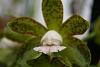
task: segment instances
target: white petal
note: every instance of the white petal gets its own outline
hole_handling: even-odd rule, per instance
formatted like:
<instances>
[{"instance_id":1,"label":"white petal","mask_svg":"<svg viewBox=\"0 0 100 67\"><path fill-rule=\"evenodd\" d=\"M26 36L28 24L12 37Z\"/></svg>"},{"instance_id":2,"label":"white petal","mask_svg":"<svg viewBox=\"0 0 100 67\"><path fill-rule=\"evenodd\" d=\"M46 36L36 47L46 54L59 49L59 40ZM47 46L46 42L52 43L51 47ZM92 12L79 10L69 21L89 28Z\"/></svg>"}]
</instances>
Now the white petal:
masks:
<instances>
[{"instance_id":1,"label":"white petal","mask_svg":"<svg viewBox=\"0 0 100 67\"><path fill-rule=\"evenodd\" d=\"M61 51L65 49L67 47L63 46L58 46L58 50Z\"/></svg>"},{"instance_id":2,"label":"white petal","mask_svg":"<svg viewBox=\"0 0 100 67\"><path fill-rule=\"evenodd\" d=\"M39 46L41 47L37 47L33 48L33 50L44 53L44 54L48 54L49 53L61 51L65 49L67 47L61 46Z\"/></svg>"},{"instance_id":3,"label":"white petal","mask_svg":"<svg viewBox=\"0 0 100 67\"><path fill-rule=\"evenodd\" d=\"M51 46L50 48L50 52L58 52L58 50L57 46Z\"/></svg>"},{"instance_id":4,"label":"white petal","mask_svg":"<svg viewBox=\"0 0 100 67\"><path fill-rule=\"evenodd\" d=\"M64 50L66 47L62 46L51 46L50 51L51 52L56 52Z\"/></svg>"},{"instance_id":5,"label":"white petal","mask_svg":"<svg viewBox=\"0 0 100 67\"><path fill-rule=\"evenodd\" d=\"M47 46L39 46L41 47L37 47L33 48L33 50L44 53L45 54L49 53L50 51L49 52L50 48Z\"/></svg>"}]
</instances>

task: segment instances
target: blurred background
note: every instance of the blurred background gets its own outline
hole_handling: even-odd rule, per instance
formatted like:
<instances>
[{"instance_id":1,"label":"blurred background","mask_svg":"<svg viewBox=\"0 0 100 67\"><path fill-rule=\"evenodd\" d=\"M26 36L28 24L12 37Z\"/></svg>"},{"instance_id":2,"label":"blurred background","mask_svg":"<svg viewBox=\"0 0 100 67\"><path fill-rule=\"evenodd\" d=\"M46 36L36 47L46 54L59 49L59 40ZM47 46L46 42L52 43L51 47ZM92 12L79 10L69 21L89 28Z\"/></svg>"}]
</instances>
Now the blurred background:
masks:
<instances>
[{"instance_id":1,"label":"blurred background","mask_svg":"<svg viewBox=\"0 0 100 67\"><path fill-rule=\"evenodd\" d=\"M96 64L100 58L100 33L99 35L100 31L100 20L98 19L100 19L99 15L100 17L100 4L99 0L62 0L63 5L64 9L64 11L63 22L68 19L71 15L76 14L80 15L90 23L90 27L84 34L80 35L76 35L73 37L76 37L87 42L88 46L90 49L92 56L92 60L91 64ZM16 17L27 16L32 18L36 20L37 21L38 21L45 26L46 26L45 23L42 13L41 6L42 0L0 0L0 61L3 60L3 59L7 53L5 53L5 55L2 55L2 54L4 50L3 49L7 48L11 48L19 44L20 43L14 42L4 37L3 34L4 29L6 26L7 22L11 19ZM2 64L4 63L0 62L0 65L4 65ZM10 51L7 52L9 53Z\"/></svg>"}]
</instances>

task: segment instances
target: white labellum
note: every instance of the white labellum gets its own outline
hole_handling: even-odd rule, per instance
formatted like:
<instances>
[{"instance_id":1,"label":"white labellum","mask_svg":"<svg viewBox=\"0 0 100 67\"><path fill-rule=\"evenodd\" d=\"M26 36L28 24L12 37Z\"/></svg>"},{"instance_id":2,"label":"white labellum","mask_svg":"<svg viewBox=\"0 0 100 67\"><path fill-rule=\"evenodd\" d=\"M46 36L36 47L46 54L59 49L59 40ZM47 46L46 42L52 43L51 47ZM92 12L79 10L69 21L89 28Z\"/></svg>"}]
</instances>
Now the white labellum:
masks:
<instances>
[{"instance_id":1,"label":"white labellum","mask_svg":"<svg viewBox=\"0 0 100 67\"><path fill-rule=\"evenodd\" d=\"M65 49L67 47L63 46L59 46L62 44L62 36L61 38L60 34L53 30L48 31L42 38L41 41L42 46L37 47L33 48L33 50L44 53L44 54L48 54L48 53L61 51Z\"/></svg>"}]
</instances>

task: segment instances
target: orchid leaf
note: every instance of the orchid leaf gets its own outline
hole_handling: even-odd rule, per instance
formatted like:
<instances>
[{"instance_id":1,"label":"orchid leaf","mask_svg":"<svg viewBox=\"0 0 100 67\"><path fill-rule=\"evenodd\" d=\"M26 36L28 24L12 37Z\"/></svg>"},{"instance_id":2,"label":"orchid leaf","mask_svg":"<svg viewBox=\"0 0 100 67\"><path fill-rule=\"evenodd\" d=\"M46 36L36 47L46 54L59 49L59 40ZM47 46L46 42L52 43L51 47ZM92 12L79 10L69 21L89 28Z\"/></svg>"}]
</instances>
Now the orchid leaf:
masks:
<instances>
[{"instance_id":1,"label":"orchid leaf","mask_svg":"<svg viewBox=\"0 0 100 67\"><path fill-rule=\"evenodd\" d=\"M100 45L100 17L94 22L96 23L94 29L94 31L93 31L95 34L94 38L94 42L99 45Z\"/></svg>"},{"instance_id":2,"label":"orchid leaf","mask_svg":"<svg viewBox=\"0 0 100 67\"><path fill-rule=\"evenodd\" d=\"M69 57L65 57L62 53L57 52L59 53L53 53L54 56L57 57L57 58L60 62L68 67L72 67L73 64L72 64L68 58Z\"/></svg>"},{"instance_id":3,"label":"orchid leaf","mask_svg":"<svg viewBox=\"0 0 100 67\"><path fill-rule=\"evenodd\" d=\"M81 53L81 55L83 55L86 60L87 63L90 63L91 60L91 55L90 55L90 52L88 46L86 45L86 43L84 43L84 42L78 39L73 37L66 37L66 39L64 40L65 44L64 44L67 47L67 45L73 48L76 48ZM66 45L66 44L68 44Z\"/></svg>"},{"instance_id":4,"label":"orchid leaf","mask_svg":"<svg viewBox=\"0 0 100 67\"><path fill-rule=\"evenodd\" d=\"M61 31L65 34L66 33L68 35L75 35L84 34L82 33L86 32L86 30L87 30L89 26L89 22L88 22L82 18L83 17L76 15L74 15L71 17L66 21L65 22L62 26Z\"/></svg>"},{"instance_id":5,"label":"orchid leaf","mask_svg":"<svg viewBox=\"0 0 100 67\"><path fill-rule=\"evenodd\" d=\"M21 58L17 60L17 65L15 66L26 67L30 67L27 63L27 61L34 59L35 59L41 56L41 53L36 52L31 49L31 50L26 51L22 59Z\"/></svg>"},{"instance_id":6,"label":"orchid leaf","mask_svg":"<svg viewBox=\"0 0 100 67\"><path fill-rule=\"evenodd\" d=\"M41 56L41 53L33 51L33 47L34 47L40 44L39 41L41 40L38 38L34 38L36 39L32 39L27 42L27 43L22 45L18 50L19 51L14 52L16 53L16 60L12 63L10 67L18 67L16 66L25 67L30 67L27 63L28 59L29 60L35 59Z\"/></svg>"},{"instance_id":7,"label":"orchid leaf","mask_svg":"<svg viewBox=\"0 0 100 67\"><path fill-rule=\"evenodd\" d=\"M63 8L61 0L43 0L42 5L42 9L45 21L49 30L50 29L58 30L61 26L63 18Z\"/></svg>"},{"instance_id":8,"label":"orchid leaf","mask_svg":"<svg viewBox=\"0 0 100 67\"><path fill-rule=\"evenodd\" d=\"M99 30L100 26L100 17L94 22L96 23L94 29L94 31L98 34L100 34Z\"/></svg>"},{"instance_id":9,"label":"orchid leaf","mask_svg":"<svg viewBox=\"0 0 100 67\"><path fill-rule=\"evenodd\" d=\"M40 24L34 20L30 18L26 17L20 17L22 18L17 18L9 22L9 23L5 31L5 36L13 40L21 42L25 42L30 39L32 38L39 37L40 37L47 31L45 27L44 27Z\"/></svg>"},{"instance_id":10,"label":"orchid leaf","mask_svg":"<svg viewBox=\"0 0 100 67\"><path fill-rule=\"evenodd\" d=\"M41 56L42 53L37 52L33 50L33 47L40 45L40 39L38 38L33 39L35 40L31 40L25 45L27 46L26 49L27 47L26 51L23 56L23 60L28 60L35 59Z\"/></svg>"},{"instance_id":11,"label":"orchid leaf","mask_svg":"<svg viewBox=\"0 0 100 67\"><path fill-rule=\"evenodd\" d=\"M64 57L65 60L64 60L66 64L66 61L68 61L69 59L69 61L72 65L76 65L76 67L78 66L82 67L86 67L86 64L88 66L90 64L91 58L90 52L86 44L83 42L75 38L69 37L68 39L67 37L64 41L64 46L68 47L64 50L58 53L62 56L63 59ZM68 59L66 60L65 58L66 58Z\"/></svg>"},{"instance_id":12,"label":"orchid leaf","mask_svg":"<svg viewBox=\"0 0 100 67\"><path fill-rule=\"evenodd\" d=\"M38 59L33 59L35 60L28 61L28 64L33 67L67 67L65 65L60 62L57 58L53 58L52 61L48 55L46 55L42 54Z\"/></svg>"},{"instance_id":13,"label":"orchid leaf","mask_svg":"<svg viewBox=\"0 0 100 67\"><path fill-rule=\"evenodd\" d=\"M59 53L62 57L62 59L63 57L66 64L66 60L67 62L69 60L72 65L72 67L74 66L79 67L85 67L89 65L89 63L88 65L84 58L77 49L71 47L67 47L67 49ZM68 58L68 60L65 59L66 58ZM69 65L69 67L70 67L70 66Z\"/></svg>"},{"instance_id":14,"label":"orchid leaf","mask_svg":"<svg viewBox=\"0 0 100 67\"><path fill-rule=\"evenodd\" d=\"M100 67L100 59L97 65L99 67Z\"/></svg>"},{"instance_id":15,"label":"orchid leaf","mask_svg":"<svg viewBox=\"0 0 100 67\"><path fill-rule=\"evenodd\" d=\"M8 55L12 53L12 51L13 50L9 49L4 48L6 49L0 48L0 62L5 62L5 60L4 60Z\"/></svg>"}]
</instances>

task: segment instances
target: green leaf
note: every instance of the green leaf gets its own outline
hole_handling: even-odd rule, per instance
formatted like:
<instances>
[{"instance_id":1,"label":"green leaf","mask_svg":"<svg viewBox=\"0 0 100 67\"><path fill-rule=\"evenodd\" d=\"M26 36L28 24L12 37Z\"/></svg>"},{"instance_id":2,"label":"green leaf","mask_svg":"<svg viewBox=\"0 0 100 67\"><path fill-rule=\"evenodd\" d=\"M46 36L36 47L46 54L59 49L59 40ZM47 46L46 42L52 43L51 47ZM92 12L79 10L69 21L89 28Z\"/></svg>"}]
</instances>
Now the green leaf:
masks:
<instances>
[{"instance_id":1,"label":"green leaf","mask_svg":"<svg viewBox=\"0 0 100 67\"><path fill-rule=\"evenodd\" d=\"M24 55L24 60L27 59L25 60L30 60L38 58L40 55L41 57L41 53L37 52L32 49L27 51L26 51Z\"/></svg>"},{"instance_id":2,"label":"green leaf","mask_svg":"<svg viewBox=\"0 0 100 67\"><path fill-rule=\"evenodd\" d=\"M36 52L31 49L31 50L26 51L23 57L23 59L18 59L16 67L17 65L18 67L18 65L22 67L30 67L27 63L27 61L34 59L35 59L41 56L41 53Z\"/></svg>"},{"instance_id":3,"label":"green leaf","mask_svg":"<svg viewBox=\"0 0 100 67\"><path fill-rule=\"evenodd\" d=\"M97 67L97 65L91 65L88 67Z\"/></svg>"},{"instance_id":4,"label":"green leaf","mask_svg":"<svg viewBox=\"0 0 100 67\"><path fill-rule=\"evenodd\" d=\"M95 32L94 42L99 45L100 45L100 18L99 16L95 22L94 31L92 32Z\"/></svg>"},{"instance_id":5,"label":"green leaf","mask_svg":"<svg viewBox=\"0 0 100 67\"><path fill-rule=\"evenodd\" d=\"M15 59L15 55L13 54L13 50L9 48L0 48L0 62L4 63L5 64L9 67L9 64L10 66Z\"/></svg>"},{"instance_id":6,"label":"green leaf","mask_svg":"<svg viewBox=\"0 0 100 67\"><path fill-rule=\"evenodd\" d=\"M11 51L13 50L9 49L4 48L6 49L0 48L0 62L5 62L6 57L13 52Z\"/></svg>"},{"instance_id":7,"label":"green leaf","mask_svg":"<svg viewBox=\"0 0 100 67\"><path fill-rule=\"evenodd\" d=\"M66 35L67 34L67 35L78 35L78 34L83 34L89 28L89 22L86 21L86 20L84 20L81 16L78 16L78 15L74 15L68 19L67 21L65 21L65 23L62 25L61 31L62 31L63 35ZM65 34L65 33L67 33Z\"/></svg>"},{"instance_id":8,"label":"green leaf","mask_svg":"<svg viewBox=\"0 0 100 67\"><path fill-rule=\"evenodd\" d=\"M40 24L34 20L30 18L26 17L20 17L22 18L17 18L9 22L7 27L5 31L5 36L13 40L21 42L25 42L30 39L32 38L36 38L39 37L39 38L43 36L43 34L48 30Z\"/></svg>"},{"instance_id":9,"label":"green leaf","mask_svg":"<svg viewBox=\"0 0 100 67\"><path fill-rule=\"evenodd\" d=\"M100 34L100 30L99 32L100 28L99 30L100 26L100 18L99 16L95 22L95 24L94 31L98 34Z\"/></svg>"},{"instance_id":10,"label":"green leaf","mask_svg":"<svg viewBox=\"0 0 100 67\"><path fill-rule=\"evenodd\" d=\"M63 64L69 67L72 67L72 64L68 58L61 53L57 52L59 53L53 53L54 56L57 57L58 60Z\"/></svg>"},{"instance_id":11,"label":"green leaf","mask_svg":"<svg viewBox=\"0 0 100 67\"><path fill-rule=\"evenodd\" d=\"M59 30L59 29L61 26L63 18L63 6L61 2L61 0L43 0L42 5L42 9L45 21L47 24L48 29L53 29L56 30L54 29L58 30Z\"/></svg>"},{"instance_id":12,"label":"green leaf","mask_svg":"<svg viewBox=\"0 0 100 67\"><path fill-rule=\"evenodd\" d=\"M20 48L15 51L16 56L16 60L14 61L10 67L30 67L27 63L28 60L30 60L38 58L40 55L41 57L41 53L36 52L32 49L35 47L40 45L40 39L38 38L34 38L36 39L32 39L27 42L28 43L23 44Z\"/></svg>"},{"instance_id":13,"label":"green leaf","mask_svg":"<svg viewBox=\"0 0 100 67\"><path fill-rule=\"evenodd\" d=\"M97 66L98 67L100 67L100 59Z\"/></svg>"},{"instance_id":14,"label":"green leaf","mask_svg":"<svg viewBox=\"0 0 100 67\"><path fill-rule=\"evenodd\" d=\"M30 66L35 67L67 67L65 65L60 62L57 58L53 58L51 61L50 56L42 54L39 58L32 60L31 60L27 62Z\"/></svg>"},{"instance_id":15,"label":"green leaf","mask_svg":"<svg viewBox=\"0 0 100 67\"><path fill-rule=\"evenodd\" d=\"M65 50L59 54L62 56L62 59L63 57L65 62L69 60L70 62L73 66L72 67L74 66L79 67L85 67L89 64L86 63L84 58L77 49L71 47L67 47L66 50ZM68 60L64 59L67 58L68 58Z\"/></svg>"},{"instance_id":16,"label":"green leaf","mask_svg":"<svg viewBox=\"0 0 100 67\"><path fill-rule=\"evenodd\" d=\"M63 51L60 52L60 53L63 59L64 57L65 61L68 61L69 60L72 65L76 65L76 67L78 66L81 67L85 67L89 65L91 60L91 57L90 52L86 44L83 42L75 38L70 37L66 37L65 39L64 37L64 46L68 47ZM66 57L67 59L68 60L65 59Z\"/></svg>"}]
</instances>

